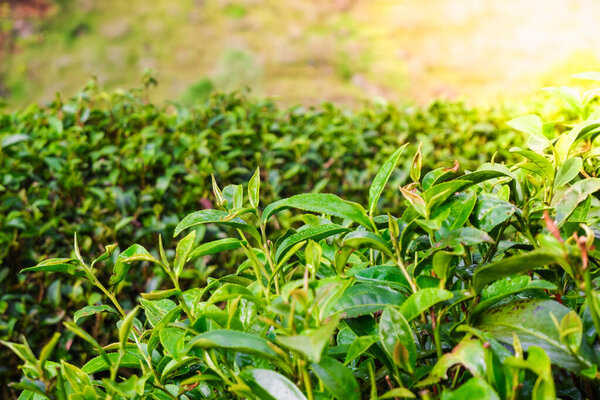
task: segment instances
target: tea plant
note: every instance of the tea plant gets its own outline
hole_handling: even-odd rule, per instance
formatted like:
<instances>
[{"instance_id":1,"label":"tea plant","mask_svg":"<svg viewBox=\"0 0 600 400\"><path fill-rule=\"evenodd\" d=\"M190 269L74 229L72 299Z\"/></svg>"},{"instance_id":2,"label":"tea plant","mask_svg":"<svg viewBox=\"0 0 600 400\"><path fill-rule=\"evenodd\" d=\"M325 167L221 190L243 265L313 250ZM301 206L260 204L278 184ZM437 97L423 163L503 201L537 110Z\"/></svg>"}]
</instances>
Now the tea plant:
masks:
<instances>
[{"instance_id":1,"label":"tea plant","mask_svg":"<svg viewBox=\"0 0 600 400\"><path fill-rule=\"evenodd\" d=\"M600 204L594 193L599 190L596 138L600 127L592 112L591 117L563 132L531 115L511 121L511 126L528 133L527 147L510 150L523 159L511 164L485 163L472 172L459 173L459 166L423 171L421 149L408 159L410 183L398 187L405 206L392 212L379 211L380 199L407 146L400 147L384 162L371 183L364 206L332 194L306 193L260 204L261 174L257 168L245 189L238 184L220 188L213 177L214 208L191 212L176 225L174 236L182 236L174 251L166 251L160 238L155 252L136 244L119 253L115 244L106 247L104 254L91 261L81 256L76 235L74 257L47 259L23 272L60 272L82 279L105 300L76 311L64 334L56 333L39 352L33 352L26 343L6 343L23 361L23 379L15 385L26 399L187 399L222 398L295 399L423 398L540 399L598 397L599 256L595 243ZM218 278L209 277L203 286L187 286L186 274L197 260L223 252L234 252L239 260L236 271ZM141 293L136 305L119 297L120 289L138 275L134 271L151 265L161 269L170 283L152 291ZM63 347L88 346L97 356L68 362L52 356ZM93 316L106 327L116 321L107 344L99 342L84 320ZM219 225L230 234L210 241L200 240L205 225Z\"/></svg>"},{"instance_id":2,"label":"tea plant","mask_svg":"<svg viewBox=\"0 0 600 400\"><path fill-rule=\"evenodd\" d=\"M462 166L473 169L483 160L488 160L497 149L499 140L503 149L521 143L520 135L505 126L506 112L500 109L489 111L471 108L459 103L437 102L428 107L375 105L354 112L344 111L328 104L315 108L278 109L271 101L249 99L243 94L215 94L204 103L193 106L168 105L160 106L147 101L154 80L147 75L144 86L124 92L104 93L93 80L73 99L58 98L44 106L33 105L21 110L0 112L0 307L0 340L18 340L18 334L26 335L34 347L53 334L52 327L78 308L98 302L98 294L90 291L79 279L70 281L60 276L18 275L18 271L49 257L69 257L73 234L77 232L82 253L104 252L104 243L138 243L147 247L153 246L158 235L162 235L167 248L172 247L171 237L179 217L202 208L212 208L210 174L222 182L245 185L258 164L263 167L262 199L265 204L296 193L333 192L352 200L365 198L372 175L402 142L422 143L423 167L425 171L452 163L456 154ZM190 285L201 285L210 273L220 276L235 269L236 261L225 255L215 256L207 266L199 258L187 272ZM120 293L121 298L133 301L136 293L160 284L165 277L161 270L150 265L137 271ZM14 380L18 360L1 347L0 388L8 380ZM392 212L401 210L402 195L395 190L385 192L381 202ZM198 232L198 240L218 238L221 233L211 226L207 231ZM390 179L395 186L406 182L405 168L397 171ZM505 149L495 159L500 160L511 156Z\"/></svg>"}]
</instances>

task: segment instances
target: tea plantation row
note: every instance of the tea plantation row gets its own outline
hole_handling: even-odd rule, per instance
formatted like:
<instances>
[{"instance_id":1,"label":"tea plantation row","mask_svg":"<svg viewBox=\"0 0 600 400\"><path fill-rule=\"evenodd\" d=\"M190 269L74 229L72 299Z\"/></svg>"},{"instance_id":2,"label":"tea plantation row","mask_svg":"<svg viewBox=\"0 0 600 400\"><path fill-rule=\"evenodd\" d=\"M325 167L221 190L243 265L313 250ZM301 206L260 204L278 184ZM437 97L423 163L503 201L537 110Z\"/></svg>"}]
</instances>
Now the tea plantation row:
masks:
<instances>
[{"instance_id":1,"label":"tea plantation row","mask_svg":"<svg viewBox=\"0 0 600 400\"><path fill-rule=\"evenodd\" d=\"M598 190L595 97L564 89L556 90L567 101L561 121L545 123L534 114L511 120L507 112L471 109L459 103L437 102L427 109L375 105L352 113L327 105L317 108L280 110L270 102L250 100L239 94L217 95L198 107L158 107L147 102L147 89L107 94L91 84L75 98L2 115L0 122L2 185L2 336L20 361L3 351L5 381L16 381L15 366L23 361L22 398L131 398L180 399L243 397L286 399L427 397L540 398L594 396L598 362L595 355L600 318L597 296L597 256L594 245L599 203L593 194ZM35 350L16 342L22 332ZM170 240L185 230L188 234L178 241Z\"/></svg>"}]
</instances>

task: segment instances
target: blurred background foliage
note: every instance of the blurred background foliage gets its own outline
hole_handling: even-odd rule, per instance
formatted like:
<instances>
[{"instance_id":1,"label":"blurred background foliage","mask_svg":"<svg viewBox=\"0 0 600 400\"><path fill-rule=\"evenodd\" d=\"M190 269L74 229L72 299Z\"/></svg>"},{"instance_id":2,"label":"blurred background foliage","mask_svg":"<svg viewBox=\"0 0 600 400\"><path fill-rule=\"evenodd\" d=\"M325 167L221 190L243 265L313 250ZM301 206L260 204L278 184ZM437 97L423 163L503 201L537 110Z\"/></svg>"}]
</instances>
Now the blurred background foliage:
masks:
<instances>
[{"instance_id":1,"label":"blurred background foliage","mask_svg":"<svg viewBox=\"0 0 600 400\"><path fill-rule=\"evenodd\" d=\"M109 89L134 87L145 68L159 71L160 86L153 93L154 101L178 99L188 103L205 97L212 89L229 90L250 87L256 95L272 96L285 105L319 103L327 100L354 106L369 100L381 98L393 101L415 100L422 103L442 97L465 98L476 104L518 99L542 86L559 84L570 74L600 67L600 42L595 23L600 16L600 5L592 1L536 0L527 1L433 0L422 2L407 0L305 0L127 0L0 0L0 96L11 105L18 106L34 101L53 99L56 92L72 96L91 74L97 76L100 84Z\"/></svg>"}]
</instances>

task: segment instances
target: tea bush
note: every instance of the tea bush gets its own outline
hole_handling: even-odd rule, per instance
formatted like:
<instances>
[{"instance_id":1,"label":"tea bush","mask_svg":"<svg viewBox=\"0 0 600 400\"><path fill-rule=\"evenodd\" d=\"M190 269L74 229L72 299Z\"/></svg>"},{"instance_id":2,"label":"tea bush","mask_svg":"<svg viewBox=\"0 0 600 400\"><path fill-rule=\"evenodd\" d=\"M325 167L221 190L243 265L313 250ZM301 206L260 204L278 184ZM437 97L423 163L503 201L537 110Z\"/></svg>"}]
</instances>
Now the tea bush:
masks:
<instances>
[{"instance_id":1,"label":"tea bush","mask_svg":"<svg viewBox=\"0 0 600 400\"><path fill-rule=\"evenodd\" d=\"M501 152L506 162L472 162L438 167L433 159L448 161L454 151L463 156L480 152L489 141L460 138L437 148L397 146L398 136L383 146L384 135L336 131L311 151L294 153L302 143L287 142L292 165L310 165L311 156L326 164L322 151L344 143L348 169L340 171L336 194L311 193L311 185L331 177L309 167L296 169L307 176L303 192L278 183L271 170L266 151L245 160L244 169L259 161L268 168L241 173L225 168L234 184L218 187L226 178L208 166L197 174L216 172L217 177L193 180L202 200L209 189L214 200L172 224L158 218L165 207L140 224L161 233L151 251L145 234L139 234L127 243L113 233L104 237L121 241L104 247L100 257L81 256L90 252L96 238L77 233L72 254L46 259L22 271L30 273L52 272L70 276L71 290L87 294L87 305L68 316L60 313L46 325L63 324L33 352L27 342L2 342L23 360L23 378L14 386L24 399L121 399L140 398L169 399L234 398L286 399L419 397L426 398L595 398L598 394L598 332L600 328L598 251L594 248L600 207L596 138L600 128L592 91L581 98L565 87L555 91L570 102L565 121L544 123L536 114L512 119L508 125L526 135L525 141L513 131ZM121 172L121 180L136 175L141 197L156 195L156 205L187 198L175 178L157 195L158 178L147 192L142 188L156 165L147 175ZM349 117L328 106L327 121L368 121L370 110ZM306 112L299 119L318 127L319 112ZM169 224L180 241L163 247L163 237L170 234ZM347 157L370 148L372 159ZM129 159L115 155L120 146L114 146L115 165L126 165ZM234 163L243 161L244 143L239 143ZM82 200L88 198L91 183L80 186ZM361 137L375 138L374 144L357 147ZM212 260L223 267L218 273L211 270ZM290 130L299 123L288 113ZM247 141L246 146L264 145L264 141ZM89 200L88 210L103 206ZM361 190L351 184L369 181ZM346 133L357 141L343 142ZM90 221L92 211L79 217ZM70 229L80 231L77 219ZM60 286L52 296L60 297Z\"/></svg>"},{"instance_id":2,"label":"tea bush","mask_svg":"<svg viewBox=\"0 0 600 400\"><path fill-rule=\"evenodd\" d=\"M356 200L364 199L371 178L381 163L402 143L411 142L412 151L422 142L423 168L428 170L441 166L452 166L455 157L463 167L472 169L498 151L497 140L502 142L497 159L508 157L507 149L521 137L506 126L505 111L472 109L458 103L436 102L426 109L410 106L375 105L355 112L344 111L329 104L316 108L296 108L281 110L269 101L251 100L242 94L216 94L201 105L187 107L176 105L158 106L147 101L153 80L148 76L145 86L128 91L104 92L92 81L74 98L67 100L60 98L44 106L33 105L25 109L0 113L0 339L15 340L20 332L36 345L52 334L54 325L68 316L65 312L86 304L95 304L99 299L78 281L70 282L62 277L38 275L17 275L18 271L48 257L68 257L74 232L78 233L82 251L88 253L102 252L104 243L138 243L151 247L160 233L168 246L179 217L198 209L212 207L210 174L224 182L244 185L258 164L263 168L263 202L299 193L328 191ZM148 267L124 289L123 298L159 284L164 276ZM236 261L224 256L205 266L200 260L193 284L200 285L215 266L222 276ZM389 191L383 200L392 211L400 208L401 197L397 191ZM15 373L16 359L0 364L0 382ZM408 176L400 171L392 177L394 185L402 184ZM10 354L2 347L0 357L7 360ZM214 229L208 229L208 237L219 235Z\"/></svg>"}]
</instances>

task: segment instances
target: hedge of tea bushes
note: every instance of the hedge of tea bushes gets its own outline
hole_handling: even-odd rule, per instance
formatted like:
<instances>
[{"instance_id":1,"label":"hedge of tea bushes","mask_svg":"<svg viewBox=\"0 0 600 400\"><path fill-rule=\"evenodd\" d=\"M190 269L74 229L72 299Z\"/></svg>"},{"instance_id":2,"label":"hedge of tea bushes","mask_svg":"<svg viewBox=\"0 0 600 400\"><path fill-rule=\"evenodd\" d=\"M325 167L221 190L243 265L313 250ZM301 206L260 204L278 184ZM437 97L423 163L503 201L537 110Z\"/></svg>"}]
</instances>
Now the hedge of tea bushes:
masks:
<instances>
[{"instance_id":1,"label":"hedge of tea bushes","mask_svg":"<svg viewBox=\"0 0 600 400\"><path fill-rule=\"evenodd\" d=\"M67 257L71 254L73 234L77 232L82 252L101 253L108 242L152 244L160 233L169 247L173 230L182 215L213 206L211 174L220 182L244 185L259 164L262 169L262 198L267 202L297 193L326 192L338 194L349 200L360 200L367 194L371 178L385 159L404 143L409 143L408 151L414 151L421 145L423 171L441 167L475 170L480 163L493 159L501 161L515 157L507 151L511 146L521 143L521 135L505 124L511 115L503 109L482 110L459 103L440 101L425 107L374 104L358 110L347 110L328 103L318 107L280 108L271 101L252 99L241 93L215 94L201 104L186 106L174 104L158 105L147 101L147 88L106 93L92 82L74 97L12 111L5 110L0 115L0 337L7 339L24 332L34 343L49 334L45 327L64 318L64 310L78 304L95 302L81 285L42 275L18 276L17 271L47 257ZM212 265L202 266L192 278L201 282L214 267L223 273L235 265L224 256ZM382 196L382 203L391 210L399 210L402 202L399 190L389 190ZM154 270L144 270L132 285L159 285L162 277L155 277ZM408 179L407 168L399 168L389 182L396 188ZM14 373L14 364L0 366L0 374ZM219 232L209 229L207 235L219 236ZM406 167L412 160L402 160Z\"/></svg>"},{"instance_id":2,"label":"hedge of tea bushes","mask_svg":"<svg viewBox=\"0 0 600 400\"><path fill-rule=\"evenodd\" d=\"M421 398L426 399L578 399L599 397L600 259L597 240L600 230L600 180L598 170L600 123L592 97L585 95L576 110L565 110L565 120L547 122L533 113L507 121L507 125L524 134L522 146L509 149L514 159L481 163L473 170L462 170L459 164L427 170L421 147L407 151L408 143L398 147L369 178L368 189L355 203L332 193L304 192L273 199L260 167L256 168L245 186L207 178L214 202L180 218L171 236L177 242L165 247L162 235L150 246L133 242L107 243L102 252L83 252L75 234L70 257L45 257L36 265L22 269L23 275L45 273L68 281L72 303L63 306L57 296L58 319L33 323L46 337L0 342L14 353L23 372L11 388L22 392L20 399L149 399L182 400L238 398L280 400ZM45 286L52 298L61 293L55 280ZM75 304L77 290L88 304ZM394 203L394 193L402 194L401 205ZM409 178L394 176L400 170Z\"/></svg>"}]
</instances>

